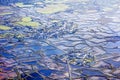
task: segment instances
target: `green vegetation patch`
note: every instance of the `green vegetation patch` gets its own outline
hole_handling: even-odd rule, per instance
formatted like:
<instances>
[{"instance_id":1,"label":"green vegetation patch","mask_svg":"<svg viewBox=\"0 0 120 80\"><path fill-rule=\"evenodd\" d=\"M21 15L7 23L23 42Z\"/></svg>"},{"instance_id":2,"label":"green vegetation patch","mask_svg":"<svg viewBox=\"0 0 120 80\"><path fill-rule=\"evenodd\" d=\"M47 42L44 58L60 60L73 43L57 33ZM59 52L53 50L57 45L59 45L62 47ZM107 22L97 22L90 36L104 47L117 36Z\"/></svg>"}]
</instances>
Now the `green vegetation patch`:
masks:
<instances>
[{"instance_id":1,"label":"green vegetation patch","mask_svg":"<svg viewBox=\"0 0 120 80\"><path fill-rule=\"evenodd\" d=\"M65 11L68 7L68 5L62 4L51 4L49 5L45 6L47 7L41 8L37 8L36 11L43 14L50 14L62 11Z\"/></svg>"},{"instance_id":2,"label":"green vegetation patch","mask_svg":"<svg viewBox=\"0 0 120 80\"><path fill-rule=\"evenodd\" d=\"M0 26L0 30L10 30L11 28L7 26L1 25Z\"/></svg>"},{"instance_id":3,"label":"green vegetation patch","mask_svg":"<svg viewBox=\"0 0 120 80\"><path fill-rule=\"evenodd\" d=\"M9 15L14 13L11 12L2 12L1 14L0 12L0 16Z\"/></svg>"},{"instance_id":4,"label":"green vegetation patch","mask_svg":"<svg viewBox=\"0 0 120 80\"><path fill-rule=\"evenodd\" d=\"M32 7L34 5L26 5L22 3L16 3L15 5L22 8L23 7Z\"/></svg>"},{"instance_id":5,"label":"green vegetation patch","mask_svg":"<svg viewBox=\"0 0 120 80\"><path fill-rule=\"evenodd\" d=\"M31 18L29 17L26 17L22 18L20 22L16 22L16 24L24 26L25 26L38 27L40 24L37 22L33 22Z\"/></svg>"}]
</instances>

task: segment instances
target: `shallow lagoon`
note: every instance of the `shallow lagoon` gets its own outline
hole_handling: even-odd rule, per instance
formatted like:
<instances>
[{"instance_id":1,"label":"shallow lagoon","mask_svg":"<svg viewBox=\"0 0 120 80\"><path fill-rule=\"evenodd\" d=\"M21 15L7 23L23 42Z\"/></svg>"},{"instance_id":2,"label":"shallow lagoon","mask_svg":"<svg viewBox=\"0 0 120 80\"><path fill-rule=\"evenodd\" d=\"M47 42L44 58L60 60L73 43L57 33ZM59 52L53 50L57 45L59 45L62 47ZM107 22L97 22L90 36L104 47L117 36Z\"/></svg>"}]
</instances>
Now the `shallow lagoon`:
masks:
<instances>
[{"instance_id":1,"label":"shallow lagoon","mask_svg":"<svg viewBox=\"0 0 120 80\"><path fill-rule=\"evenodd\" d=\"M119 80L120 70L120 64L119 66L120 58L120 44L119 40L120 36L119 31L120 31L119 26L119 17L120 7L119 5L120 1L118 0L110 1L112 0L53 0L32 0L28 1L18 0L0 0L0 11L1 9L0 16L0 80L9 79L15 79L20 80L24 79L29 80L88 80Z\"/></svg>"}]
</instances>

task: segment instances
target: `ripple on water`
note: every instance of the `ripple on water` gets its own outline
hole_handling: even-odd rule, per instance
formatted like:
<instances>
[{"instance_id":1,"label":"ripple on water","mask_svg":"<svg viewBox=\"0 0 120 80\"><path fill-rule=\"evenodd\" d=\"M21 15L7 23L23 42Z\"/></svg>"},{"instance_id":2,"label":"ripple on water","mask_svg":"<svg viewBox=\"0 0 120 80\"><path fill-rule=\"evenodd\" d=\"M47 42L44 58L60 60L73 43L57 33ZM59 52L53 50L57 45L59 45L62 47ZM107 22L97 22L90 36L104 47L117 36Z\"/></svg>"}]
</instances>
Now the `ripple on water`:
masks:
<instances>
[{"instance_id":1,"label":"ripple on water","mask_svg":"<svg viewBox=\"0 0 120 80\"><path fill-rule=\"evenodd\" d=\"M106 44L106 48L120 48L120 41L116 42L109 42Z\"/></svg>"},{"instance_id":2,"label":"ripple on water","mask_svg":"<svg viewBox=\"0 0 120 80\"><path fill-rule=\"evenodd\" d=\"M0 39L0 45L2 43L6 43L7 41L7 39Z\"/></svg>"},{"instance_id":3,"label":"ripple on water","mask_svg":"<svg viewBox=\"0 0 120 80\"><path fill-rule=\"evenodd\" d=\"M15 56L9 53L4 52L0 52L0 54L4 57L9 58L7 59L14 58L15 58Z\"/></svg>"}]
</instances>

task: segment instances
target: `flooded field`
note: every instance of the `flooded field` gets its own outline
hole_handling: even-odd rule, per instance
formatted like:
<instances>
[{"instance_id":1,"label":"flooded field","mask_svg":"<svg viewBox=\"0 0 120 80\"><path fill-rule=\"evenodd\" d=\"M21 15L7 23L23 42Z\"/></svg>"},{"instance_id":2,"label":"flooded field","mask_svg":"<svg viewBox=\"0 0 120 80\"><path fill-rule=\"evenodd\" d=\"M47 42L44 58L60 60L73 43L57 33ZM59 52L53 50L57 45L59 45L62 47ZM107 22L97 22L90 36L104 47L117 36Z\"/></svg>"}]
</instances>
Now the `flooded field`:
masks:
<instances>
[{"instance_id":1,"label":"flooded field","mask_svg":"<svg viewBox=\"0 0 120 80\"><path fill-rule=\"evenodd\" d=\"M0 0L0 80L120 80L120 0L29 0L23 1L25 0Z\"/></svg>"}]
</instances>

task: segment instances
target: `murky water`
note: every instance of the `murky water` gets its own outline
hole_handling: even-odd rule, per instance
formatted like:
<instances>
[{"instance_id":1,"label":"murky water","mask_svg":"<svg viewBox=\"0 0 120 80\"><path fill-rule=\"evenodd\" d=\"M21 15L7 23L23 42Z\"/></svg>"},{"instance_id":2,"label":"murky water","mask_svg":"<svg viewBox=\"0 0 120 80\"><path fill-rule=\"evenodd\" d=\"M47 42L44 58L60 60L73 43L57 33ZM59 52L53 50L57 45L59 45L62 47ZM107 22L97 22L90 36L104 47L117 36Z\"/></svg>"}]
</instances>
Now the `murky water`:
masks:
<instances>
[{"instance_id":1,"label":"murky water","mask_svg":"<svg viewBox=\"0 0 120 80\"><path fill-rule=\"evenodd\" d=\"M120 10L120 1L116 0L112 1L113 0L32 0L28 1L18 0L0 0L0 80L9 79L23 80L21 79L29 80L119 80L120 78L120 64L119 66L120 60L120 15L119 16Z\"/></svg>"}]
</instances>

